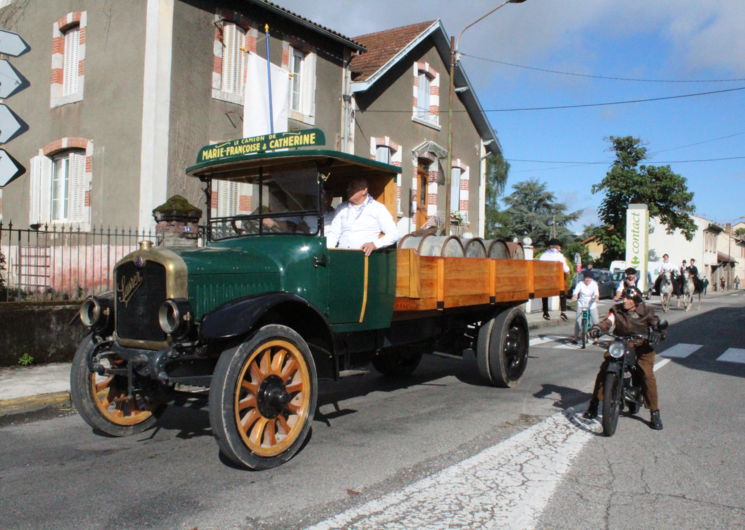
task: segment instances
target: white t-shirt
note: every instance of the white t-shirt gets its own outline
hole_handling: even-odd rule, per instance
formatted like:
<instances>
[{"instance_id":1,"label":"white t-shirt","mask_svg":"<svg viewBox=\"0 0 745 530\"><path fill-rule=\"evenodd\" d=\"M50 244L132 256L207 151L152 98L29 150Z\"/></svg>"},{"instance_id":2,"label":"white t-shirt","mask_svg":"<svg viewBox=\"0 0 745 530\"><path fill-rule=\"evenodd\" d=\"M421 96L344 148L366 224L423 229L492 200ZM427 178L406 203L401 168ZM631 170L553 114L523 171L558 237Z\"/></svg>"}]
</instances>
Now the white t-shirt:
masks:
<instances>
[{"instance_id":1,"label":"white t-shirt","mask_svg":"<svg viewBox=\"0 0 745 530\"><path fill-rule=\"evenodd\" d=\"M539 261L554 261L562 263L564 272L566 274L568 274L570 270L565 258L560 251L554 248L549 248L540 256Z\"/></svg>"},{"instance_id":2,"label":"white t-shirt","mask_svg":"<svg viewBox=\"0 0 745 530\"><path fill-rule=\"evenodd\" d=\"M592 280L588 286L583 280L577 284L573 292L573 297L577 297L579 307L585 308L585 307L589 308L595 306L599 298L599 289L596 281Z\"/></svg>"},{"instance_id":3,"label":"white t-shirt","mask_svg":"<svg viewBox=\"0 0 745 530\"><path fill-rule=\"evenodd\" d=\"M399 238L399 232L391 215L385 206L368 195L367 199L360 205L354 205L346 201L340 204L335 211L333 220L326 230L325 234L327 238L327 248L360 249L365 242L373 242L377 249L395 243Z\"/></svg>"},{"instance_id":4,"label":"white t-shirt","mask_svg":"<svg viewBox=\"0 0 745 530\"><path fill-rule=\"evenodd\" d=\"M663 261L660 267L661 272L669 271L671 273L676 271L678 269L672 263Z\"/></svg>"}]
</instances>

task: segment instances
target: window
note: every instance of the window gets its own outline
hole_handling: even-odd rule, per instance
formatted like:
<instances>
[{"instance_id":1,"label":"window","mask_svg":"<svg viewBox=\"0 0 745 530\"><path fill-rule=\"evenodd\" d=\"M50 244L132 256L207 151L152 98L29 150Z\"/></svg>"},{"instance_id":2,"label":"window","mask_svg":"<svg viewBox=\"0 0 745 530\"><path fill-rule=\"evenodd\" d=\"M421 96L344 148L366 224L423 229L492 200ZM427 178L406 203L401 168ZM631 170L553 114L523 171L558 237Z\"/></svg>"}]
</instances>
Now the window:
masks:
<instances>
[{"instance_id":1,"label":"window","mask_svg":"<svg viewBox=\"0 0 745 530\"><path fill-rule=\"evenodd\" d=\"M316 54L290 45L285 43L285 53L283 53L283 62L282 66L288 70L290 75L289 98L290 118L306 123L313 124L315 114Z\"/></svg>"},{"instance_id":2,"label":"window","mask_svg":"<svg viewBox=\"0 0 745 530\"><path fill-rule=\"evenodd\" d=\"M460 210L460 194L461 180L462 168L458 167L453 167L451 171L450 196L450 212L456 212Z\"/></svg>"},{"instance_id":3,"label":"window","mask_svg":"<svg viewBox=\"0 0 745 530\"><path fill-rule=\"evenodd\" d=\"M430 79L426 72L420 72L418 78L417 107L417 117L427 120L430 120Z\"/></svg>"},{"instance_id":4,"label":"window","mask_svg":"<svg viewBox=\"0 0 745 530\"><path fill-rule=\"evenodd\" d=\"M48 156L41 154L31 159L31 187L30 224L38 223L42 224L53 223L88 224L90 220L90 185L91 179L90 164L83 149L66 149Z\"/></svg>"},{"instance_id":5,"label":"window","mask_svg":"<svg viewBox=\"0 0 745 530\"><path fill-rule=\"evenodd\" d=\"M246 32L240 27L234 23L225 22L223 28L222 54L221 87L222 92L235 95L243 95L245 75L245 66L246 62L244 53Z\"/></svg>"},{"instance_id":6,"label":"window","mask_svg":"<svg viewBox=\"0 0 745 530\"><path fill-rule=\"evenodd\" d=\"M82 100L85 74L85 65L87 13L83 12L72 12L62 17L53 24L52 53L51 98L50 104L51 108Z\"/></svg>"},{"instance_id":7,"label":"window","mask_svg":"<svg viewBox=\"0 0 745 530\"><path fill-rule=\"evenodd\" d=\"M389 164L391 163L391 157L392 151L389 146L382 145L378 145L376 149L376 153L375 157L376 161L377 161Z\"/></svg>"}]
</instances>

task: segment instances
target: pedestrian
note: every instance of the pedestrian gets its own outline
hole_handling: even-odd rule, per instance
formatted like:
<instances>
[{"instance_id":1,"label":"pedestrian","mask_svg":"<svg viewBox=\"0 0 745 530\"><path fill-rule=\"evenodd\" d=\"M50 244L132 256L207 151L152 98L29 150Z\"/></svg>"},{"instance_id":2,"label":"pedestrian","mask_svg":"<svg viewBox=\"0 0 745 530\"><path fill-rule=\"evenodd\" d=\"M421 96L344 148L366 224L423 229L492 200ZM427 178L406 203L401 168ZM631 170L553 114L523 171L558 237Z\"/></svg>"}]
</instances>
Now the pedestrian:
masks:
<instances>
[{"instance_id":1,"label":"pedestrian","mask_svg":"<svg viewBox=\"0 0 745 530\"><path fill-rule=\"evenodd\" d=\"M709 282L708 278L705 278L702 280L703 294L706 295Z\"/></svg>"},{"instance_id":2,"label":"pedestrian","mask_svg":"<svg viewBox=\"0 0 745 530\"><path fill-rule=\"evenodd\" d=\"M739 276L736 276L734 280L734 286L735 290L739 290L739 285L740 283Z\"/></svg>"},{"instance_id":3,"label":"pedestrian","mask_svg":"<svg viewBox=\"0 0 745 530\"><path fill-rule=\"evenodd\" d=\"M558 239L550 239L548 243L548 248L539 258L540 261L554 261L562 263L564 275L565 275L565 286L567 276L570 270L566 258L561 254L562 244ZM560 318L566 321L568 318L566 314L566 295L563 291L560 295ZM543 318L546 320L550 320L550 316L548 306L548 298L542 298L542 304Z\"/></svg>"},{"instance_id":4,"label":"pedestrian","mask_svg":"<svg viewBox=\"0 0 745 530\"><path fill-rule=\"evenodd\" d=\"M725 289L725 279L726 278L722 277L720 279L720 288L723 292Z\"/></svg>"}]
</instances>

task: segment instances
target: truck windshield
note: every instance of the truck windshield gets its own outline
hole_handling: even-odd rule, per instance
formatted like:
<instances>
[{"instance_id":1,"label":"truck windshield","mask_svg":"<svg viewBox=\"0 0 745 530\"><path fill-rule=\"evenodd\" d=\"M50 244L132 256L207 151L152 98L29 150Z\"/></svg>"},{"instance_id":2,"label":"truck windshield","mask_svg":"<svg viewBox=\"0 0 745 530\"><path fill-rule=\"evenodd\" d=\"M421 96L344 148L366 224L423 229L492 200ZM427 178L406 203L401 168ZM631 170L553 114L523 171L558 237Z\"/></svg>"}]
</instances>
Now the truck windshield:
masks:
<instances>
[{"instance_id":1,"label":"truck windshield","mask_svg":"<svg viewBox=\"0 0 745 530\"><path fill-rule=\"evenodd\" d=\"M230 175L230 178L211 178L211 206L208 227L211 241L248 235L291 234L317 234L319 229L318 217L319 211L319 187L316 180L317 171L315 167L302 167L292 170L273 171L269 169L265 170L259 175Z\"/></svg>"}]
</instances>

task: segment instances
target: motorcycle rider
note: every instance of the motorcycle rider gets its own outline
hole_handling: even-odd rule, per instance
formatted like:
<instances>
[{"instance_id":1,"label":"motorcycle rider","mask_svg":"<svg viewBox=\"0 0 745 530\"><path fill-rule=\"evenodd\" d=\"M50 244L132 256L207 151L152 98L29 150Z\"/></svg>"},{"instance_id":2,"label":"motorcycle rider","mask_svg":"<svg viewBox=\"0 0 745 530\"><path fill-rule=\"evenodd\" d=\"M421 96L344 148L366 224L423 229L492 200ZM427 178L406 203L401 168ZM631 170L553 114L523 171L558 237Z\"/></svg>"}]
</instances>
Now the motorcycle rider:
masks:
<instances>
[{"instance_id":1,"label":"motorcycle rider","mask_svg":"<svg viewBox=\"0 0 745 530\"><path fill-rule=\"evenodd\" d=\"M611 308L606 318L590 330L590 335L597 338L601 332L607 332L612 329L614 334L621 336L637 334L646 335L649 327L658 328L659 320L652 308L644 304L638 289L628 287L623 293L622 302ZM655 362L656 353L647 339L641 339L635 343L638 367L642 377L641 386L645 407L651 410L650 428L657 430L662 430L663 426L660 415L656 380L653 367ZM603 390L605 373L609 363L609 354L606 352L595 382L593 393L587 411L582 415L589 420L597 417L599 401L603 399Z\"/></svg>"},{"instance_id":2,"label":"motorcycle rider","mask_svg":"<svg viewBox=\"0 0 745 530\"><path fill-rule=\"evenodd\" d=\"M636 269L632 267L628 267L624 272L626 276L619 284L615 295L613 299L615 301L620 301L624 293L627 289L631 288L637 291L640 297L642 296L642 292L638 289L637 284L637 273Z\"/></svg>"}]
</instances>

